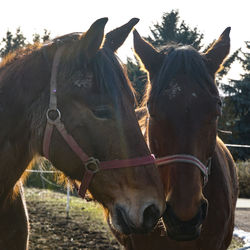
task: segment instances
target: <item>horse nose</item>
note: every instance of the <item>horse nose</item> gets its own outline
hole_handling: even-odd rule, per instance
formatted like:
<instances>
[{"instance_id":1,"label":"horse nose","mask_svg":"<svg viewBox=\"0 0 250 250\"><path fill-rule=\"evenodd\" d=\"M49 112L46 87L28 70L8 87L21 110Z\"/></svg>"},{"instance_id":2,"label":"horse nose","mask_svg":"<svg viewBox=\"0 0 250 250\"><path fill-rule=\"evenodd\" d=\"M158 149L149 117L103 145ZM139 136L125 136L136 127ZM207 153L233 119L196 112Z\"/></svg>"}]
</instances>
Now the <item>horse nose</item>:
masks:
<instances>
[{"instance_id":1,"label":"horse nose","mask_svg":"<svg viewBox=\"0 0 250 250\"><path fill-rule=\"evenodd\" d=\"M120 228L122 232L123 233L128 235L128 234L132 233L132 229L133 227L128 218L127 214L125 210L122 206L117 205L115 209L117 222L116 222Z\"/></svg>"},{"instance_id":2,"label":"horse nose","mask_svg":"<svg viewBox=\"0 0 250 250\"><path fill-rule=\"evenodd\" d=\"M156 224L160 216L160 212L158 208L157 208L155 204L152 204L145 208L145 209L143 213L143 228L148 232L152 230Z\"/></svg>"},{"instance_id":3,"label":"horse nose","mask_svg":"<svg viewBox=\"0 0 250 250\"><path fill-rule=\"evenodd\" d=\"M142 213L141 217L139 214L136 216L131 216L126 208L122 206L118 205L117 205L115 209L116 215L116 222L123 234L140 233L147 233L151 231L153 229L157 222L160 217L160 211L156 205L155 204L151 204L146 206Z\"/></svg>"}]
</instances>

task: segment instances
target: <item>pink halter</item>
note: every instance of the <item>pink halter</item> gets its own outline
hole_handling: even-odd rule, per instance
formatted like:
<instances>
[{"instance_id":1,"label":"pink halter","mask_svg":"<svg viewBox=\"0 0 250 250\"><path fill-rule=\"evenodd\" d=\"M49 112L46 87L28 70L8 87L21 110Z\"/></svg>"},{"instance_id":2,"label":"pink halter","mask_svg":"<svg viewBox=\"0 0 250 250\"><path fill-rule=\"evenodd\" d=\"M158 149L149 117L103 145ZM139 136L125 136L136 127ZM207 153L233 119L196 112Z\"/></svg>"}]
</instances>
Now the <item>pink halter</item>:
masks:
<instances>
[{"instance_id":1,"label":"pink halter","mask_svg":"<svg viewBox=\"0 0 250 250\"><path fill-rule=\"evenodd\" d=\"M194 165L199 168L202 173L204 177L204 181L203 185L205 186L207 184L208 180L208 175L210 174L211 166L211 156L208 160L207 166L204 165L199 159L192 155L184 154L175 154L177 155L172 155L159 158L155 159L155 163L159 166L166 165L173 163L189 163Z\"/></svg>"}]
</instances>

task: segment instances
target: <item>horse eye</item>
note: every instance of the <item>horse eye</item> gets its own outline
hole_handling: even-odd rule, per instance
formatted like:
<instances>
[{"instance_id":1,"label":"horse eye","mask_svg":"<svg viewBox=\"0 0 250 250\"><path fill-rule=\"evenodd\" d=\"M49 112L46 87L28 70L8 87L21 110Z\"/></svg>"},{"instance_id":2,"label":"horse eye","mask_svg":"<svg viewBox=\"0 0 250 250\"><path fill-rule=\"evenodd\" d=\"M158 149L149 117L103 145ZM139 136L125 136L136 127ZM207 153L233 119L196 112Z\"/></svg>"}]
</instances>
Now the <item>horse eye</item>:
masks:
<instances>
[{"instance_id":1,"label":"horse eye","mask_svg":"<svg viewBox=\"0 0 250 250\"><path fill-rule=\"evenodd\" d=\"M111 119L112 117L112 112L110 108L106 106L101 106L103 107L97 107L97 108L93 110L93 114L98 118L103 119Z\"/></svg>"}]
</instances>

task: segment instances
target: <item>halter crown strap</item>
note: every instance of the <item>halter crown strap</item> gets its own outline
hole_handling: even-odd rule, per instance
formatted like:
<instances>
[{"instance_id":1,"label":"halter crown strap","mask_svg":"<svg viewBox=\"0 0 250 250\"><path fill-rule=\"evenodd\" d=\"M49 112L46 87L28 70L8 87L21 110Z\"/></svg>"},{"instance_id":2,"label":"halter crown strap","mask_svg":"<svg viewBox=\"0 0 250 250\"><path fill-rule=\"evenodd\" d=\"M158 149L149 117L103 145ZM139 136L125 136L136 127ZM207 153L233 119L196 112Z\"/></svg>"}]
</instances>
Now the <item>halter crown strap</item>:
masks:
<instances>
[{"instance_id":1,"label":"halter crown strap","mask_svg":"<svg viewBox=\"0 0 250 250\"><path fill-rule=\"evenodd\" d=\"M54 57L51 74L50 87L50 94L49 107L46 113L47 122L45 130L44 138L43 143L43 151L44 155L48 160L49 158L49 148L52 134L53 130L53 126L56 120L59 120L61 116L60 112L57 108L56 86L57 85L56 80L57 71L62 53L63 49L63 45L62 47L58 48ZM57 113L57 119L51 119L49 115L53 111Z\"/></svg>"}]
</instances>

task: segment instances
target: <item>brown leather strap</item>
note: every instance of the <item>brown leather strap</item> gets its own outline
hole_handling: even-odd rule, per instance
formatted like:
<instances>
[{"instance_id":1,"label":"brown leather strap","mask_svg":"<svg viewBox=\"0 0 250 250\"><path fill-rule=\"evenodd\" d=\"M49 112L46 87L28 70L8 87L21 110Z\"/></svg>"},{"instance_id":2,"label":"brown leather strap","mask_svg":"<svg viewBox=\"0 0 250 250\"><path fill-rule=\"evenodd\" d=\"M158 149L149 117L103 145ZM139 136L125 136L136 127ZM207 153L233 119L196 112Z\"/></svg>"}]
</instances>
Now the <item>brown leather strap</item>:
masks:
<instances>
[{"instance_id":1,"label":"brown leather strap","mask_svg":"<svg viewBox=\"0 0 250 250\"><path fill-rule=\"evenodd\" d=\"M61 122L57 122L55 125L57 129L75 154L80 158L83 163L86 163L84 162L88 161L89 157L81 148L74 139L67 131L63 123Z\"/></svg>"},{"instance_id":2,"label":"brown leather strap","mask_svg":"<svg viewBox=\"0 0 250 250\"><path fill-rule=\"evenodd\" d=\"M43 151L44 155L48 160L49 158L49 151L50 143L54 125L57 120L60 120L60 112L57 108L57 98L56 94L57 88L56 90L57 84L56 80L58 68L60 61L60 60L64 47L62 46L58 48L54 57L51 74L50 87L50 93L49 108L46 113L47 122L43 141ZM57 115L56 119L51 119L50 117L50 113L54 111L54 112L57 112L58 117Z\"/></svg>"},{"instance_id":3,"label":"brown leather strap","mask_svg":"<svg viewBox=\"0 0 250 250\"><path fill-rule=\"evenodd\" d=\"M47 122L44 135L43 142L43 153L46 158L49 159L49 151L51 139L52 134L53 130L53 125Z\"/></svg>"},{"instance_id":4,"label":"brown leather strap","mask_svg":"<svg viewBox=\"0 0 250 250\"><path fill-rule=\"evenodd\" d=\"M202 163L198 158L192 155L186 154L175 154L177 155L172 155L159 158L156 159L155 162L157 165L158 166L167 165L173 163L188 163L198 167L203 175L204 179L204 186L207 184L208 180L208 178L211 166L211 158L208 159L208 163L207 166Z\"/></svg>"}]
</instances>

